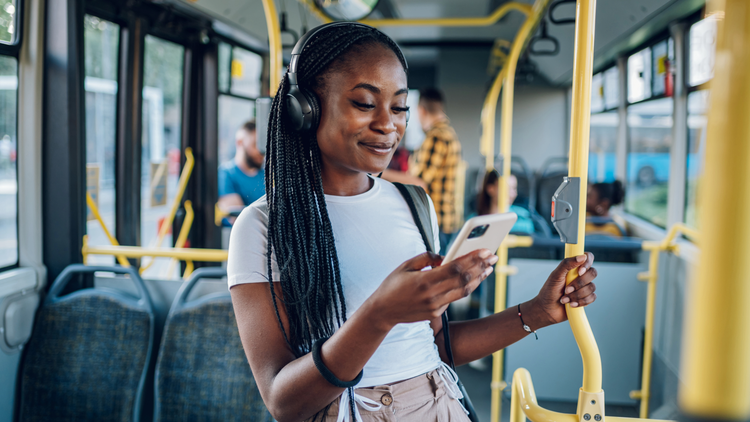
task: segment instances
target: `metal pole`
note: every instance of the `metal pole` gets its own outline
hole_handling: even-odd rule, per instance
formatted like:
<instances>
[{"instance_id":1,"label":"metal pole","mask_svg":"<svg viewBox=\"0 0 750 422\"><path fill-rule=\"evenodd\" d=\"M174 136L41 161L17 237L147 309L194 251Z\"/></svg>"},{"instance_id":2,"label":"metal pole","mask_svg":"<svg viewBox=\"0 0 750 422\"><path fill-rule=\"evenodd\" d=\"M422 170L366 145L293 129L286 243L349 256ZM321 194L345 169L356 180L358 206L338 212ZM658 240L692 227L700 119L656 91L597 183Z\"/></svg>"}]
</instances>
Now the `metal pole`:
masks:
<instances>
[{"instance_id":1,"label":"metal pole","mask_svg":"<svg viewBox=\"0 0 750 422\"><path fill-rule=\"evenodd\" d=\"M569 162L569 177L580 177L581 193L578 206L578 244L566 244L565 251L566 258L584 254L586 191L587 184L590 122L591 81L593 70L593 54L596 0L578 0L576 8L575 50L572 92L571 123ZM570 325L581 352L583 363L583 380L582 393L600 393L602 381L601 359L597 345L583 308L573 308L566 304L566 308ZM568 284L577 277L577 271L571 271L568 275Z\"/></svg>"},{"instance_id":2,"label":"metal pole","mask_svg":"<svg viewBox=\"0 0 750 422\"><path fill-rule=\"evenodd\" d=\"M283 66L282 55L282 47L280 29L277 12L273 0L262 0L264 9L269 38L270 60L270 88L269 92L271 97L275 96L281 81L281 74Z\"/></svg>"},{"instance_id":3,"label":"metal pole","mask_svg":"<svg viewBox=\"0 0 750 422\"><path fill-rule=\"evenodd\" d=\"M723 0L723 8L716 15L719 19L715 72L711 87L711 103L708 123L705 172L701 190L698 196L701 212L701 254L697 276L688 297L684 334L682 370L684 381L679 392L679 403L685 420L750 420L750 282L750 221L746 215L750 200L750 128L747 122L750 111L750 81L747 70L750 65L750 4L745 0Z\"/></svg>"}]
</instances>

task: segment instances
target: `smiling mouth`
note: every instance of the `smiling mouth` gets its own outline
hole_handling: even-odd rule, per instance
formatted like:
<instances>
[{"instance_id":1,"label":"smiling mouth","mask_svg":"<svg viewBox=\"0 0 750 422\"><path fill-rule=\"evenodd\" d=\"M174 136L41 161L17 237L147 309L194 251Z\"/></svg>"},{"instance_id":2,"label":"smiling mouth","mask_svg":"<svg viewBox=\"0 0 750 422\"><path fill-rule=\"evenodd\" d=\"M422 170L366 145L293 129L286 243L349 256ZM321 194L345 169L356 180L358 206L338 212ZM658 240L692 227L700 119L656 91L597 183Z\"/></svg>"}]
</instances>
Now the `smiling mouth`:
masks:
<instances>
[{"instance_id":1,"label":"smiling mouth","mask_svg":"<svg viewBox=\"0 0 750 422\"><path fill-rule=\"evenodd\" d=\"M374 153L380 155L386 155L390 153L395 145L384 143L372 143L374 144L361 143L362 146Z\"/></svg>"}]
</instances>

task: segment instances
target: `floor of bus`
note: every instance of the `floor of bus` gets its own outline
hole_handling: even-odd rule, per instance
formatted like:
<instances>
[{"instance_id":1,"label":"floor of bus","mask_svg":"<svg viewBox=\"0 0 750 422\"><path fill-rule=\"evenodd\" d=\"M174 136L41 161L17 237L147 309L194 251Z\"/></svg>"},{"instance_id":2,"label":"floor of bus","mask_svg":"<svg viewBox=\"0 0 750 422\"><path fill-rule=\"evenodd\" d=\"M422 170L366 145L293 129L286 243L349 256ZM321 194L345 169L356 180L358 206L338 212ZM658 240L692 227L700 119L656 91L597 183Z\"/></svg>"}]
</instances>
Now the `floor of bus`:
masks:
<instances>
[{"instance_id":1,"label":"floor of bus","mask_svg":"<svg viewBox=\"0 0 750 422\"><path fill-rule=\"evenodd\" d=\"M473 368L468 365L464 365L457 368L457 372L470 397L481 422L490 422L491 391L489 387L491 382L491 370L488 369L480 371ZM564 413L575 414L577 405L575 402L567 402L539 400L540 406L550 410ZM638 408L636 405L632 406L614 405L606 405L605 413L607 416L638 417ZM503 398L501 406L501 411L502 415L501 422L510 421L510 401L509 390L507 387L503 394Z\"/></svg>"}]
</instances>

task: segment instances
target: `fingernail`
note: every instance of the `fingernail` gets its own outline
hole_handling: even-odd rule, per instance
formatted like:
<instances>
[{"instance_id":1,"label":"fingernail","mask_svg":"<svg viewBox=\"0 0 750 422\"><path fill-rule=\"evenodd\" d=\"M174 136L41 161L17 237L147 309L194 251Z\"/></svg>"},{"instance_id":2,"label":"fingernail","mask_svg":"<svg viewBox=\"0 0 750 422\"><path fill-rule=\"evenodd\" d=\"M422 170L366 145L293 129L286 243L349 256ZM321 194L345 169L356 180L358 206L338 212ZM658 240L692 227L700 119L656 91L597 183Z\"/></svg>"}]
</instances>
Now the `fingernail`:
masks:
<instances>
[{"instance_id":1,"label":"fingernail","mask_svg":"<svg viewBox=\"0 0 750 422\"><path fill-rule=\"evenodd\" d=\"M569 305L572 307L577 307L578 305L578 303L577 302L573 302Z\"/></svg>"},{"instance_id":2,"label":"fingernail","mask_svg":"<svg viewBox=\"0 0 750 422\"><path fill-rule=\"evenodd\" d=\"M573 286L572 285L568 285L565 290L565 294L569 294L573 292L575 290Z\"/></svg>"},{"instance_id":3,"label":"fingernail","mask_svg":"<svg viewBox=\"0 0 750 422\"><path fill-rule=\"evenodd\" d=\"M576 257L576 261L579 262L583 262L586 258L586 256L584 255L580 255Z\"/></svg>"},{"instance_id":4,"label":"fingernail","mask_svg":"<svg viewBox=\"0 0 750 422\"><path fill-rule=\"evenodd\" d=\"M489 276L494 270L494 267L489 266L483 273L483 277L485 278Z\"/></svg>"},{"instance_id":5,"label":"fingernail","mask_svg":"<svg viewBox=\"0 0 750 422\"><path fill-rule=\"evenodd\" d=\"M488 257L492 254L490 250L486 249L484 249L480 252L479 257L483 259L484 259Z\"/></svg>"},{"instance_id":6,"label":"fingernail","mask_svg":"<svg viewBox=\"0 0 750 422\"><path fill-rule=\"evenodd\" d=\"M567 297L563 297L560 301L561 304L565 304L569 302L571 300Z\"/></svg>"},{"instance_id":7,"label":"fingernail","mask_svg":"<svg viewBox=\"0 0 750 422\"><path fill-rule=\"evenodd\" d=\"M494 256L489 259L489 264L492 265L493 265L498 262L499 258L498 256Z\"/></svg>"},{"instance_id":8,"label":"fingernail","mask_svg":"<svg viewBox=\"0 0 750 422\"><path fill-rule=\"evenodd\" d=\"M579 276L581 276L585 274L587 270L585 267L580 267L578 273Z\"/></svg>"}]
</instances>

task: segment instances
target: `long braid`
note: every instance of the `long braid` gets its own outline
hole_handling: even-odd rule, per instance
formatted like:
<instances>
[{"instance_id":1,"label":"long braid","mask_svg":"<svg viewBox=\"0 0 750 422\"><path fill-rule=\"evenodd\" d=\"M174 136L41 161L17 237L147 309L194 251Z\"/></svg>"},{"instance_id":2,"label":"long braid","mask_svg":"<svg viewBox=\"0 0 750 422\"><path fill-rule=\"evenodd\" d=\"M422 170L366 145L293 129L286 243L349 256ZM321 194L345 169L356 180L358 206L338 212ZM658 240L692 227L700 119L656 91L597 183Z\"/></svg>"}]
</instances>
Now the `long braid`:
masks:
<instances>
[{"instance_id":1,"label":"long braid","mask_svg":"<svg viewBox=\"0 0 750 422\"><path fill-rule=\"evenodd\" d=\"M266 193L268 208L268 227L267 272L275 313L286 342L297 358L309 352L315 340L332 335L347 319L347 310L332 226L327 210L321 175L321 157L315 132L300 134L288 128L285 99L290 87L287 76L282 81L272 104L268 132L266 162ZM325 73L331 71L335 64L344 60L345 53L355 46L378 44L388 47L395 53L406 71L406 62L400 50L391 39L375 29L352 25L334 27L322 31L309 41L299 57L298 76L300 85L311 90L321 87ZM284 329L279 310L278 297L272 283L280 281L282 301L288 318L288 331ZM272 260L276 260L280 273L272 275ZM350 410L354 416L353 388L350 388Z\"/></svg>"}]
</instances>

